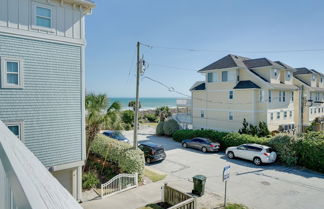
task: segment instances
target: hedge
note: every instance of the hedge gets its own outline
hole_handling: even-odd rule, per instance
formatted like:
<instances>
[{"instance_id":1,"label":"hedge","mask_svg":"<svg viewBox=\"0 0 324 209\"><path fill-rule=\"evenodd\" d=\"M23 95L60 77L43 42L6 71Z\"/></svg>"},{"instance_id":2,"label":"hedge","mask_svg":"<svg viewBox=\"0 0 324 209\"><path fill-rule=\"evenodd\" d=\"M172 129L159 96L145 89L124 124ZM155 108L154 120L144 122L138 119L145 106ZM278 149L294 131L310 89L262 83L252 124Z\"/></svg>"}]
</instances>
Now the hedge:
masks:
<instances>
[{"instance_id":1,"label":"hedge","mask_svg":"<svg viewBox=\"0 0 324 209\"><path fill-rule=\"evenodd\" d=\"M163 125L163 131L164 135L168 136L172 136L176 131L180 129L180 127L178 123L178 122L173 119L168 119L170 120L165 121Z\"/></svg>"},{"instance_id":2,"label":"hedge","mask_svg":"<svg viewBox=\"0 0 324 209\"><path fill-rule=\"evenodd\" d=\"M177 130L173 135L173 139L178 142L180 142L185 139L191 139L195 137L201 137L208 138L214 142L219 142L223 151L228 147L233 146L238 146L242 144L251 143L255 143L270 146L277 152L278 156L278 160L283 163L289 165L297 165L305 167L320 172L324 172L324 134L320 132L311 132L301 135L296 138L291 136L285 135L280 135L270 138L265 138L243 134L235 133L230 133L220 132L212 130Z\"/></svg>"},{"instance_id":3,"label":"hedge","mask_svg":"<svg viewBox=\"0 0 324 209\"><path fill-rule=\"evenodd\" d=\"M319 138L315 139L311 139L303 138L304 137L299 138L295 144L295 149L297 154L297 158L298 164L299 165L324 173L324 144L323 135Z\"/></svg>"},{"instance_id":4,"label":"hedge","mask_svg":"<svg viewBox=\"0 0 324 209\"><path fill-rule=\"evenodd\" d=\"M116 163L122 172L131 173L137 173L142 174L144 169L144 155L142 151L138 149L136 150L132 149L132 146L126 143L115 140L107 137L101 134L98 134L93 142L91 146L91 152L111 162Z\"/></svg>"},{"instance_id":5,"label":"hedge","mask_svg":"<svg viewBox=\"0 0 324 209\"><path fill-rule=\"evenodd\" d=\"M163 121L159 122L159 123L156 128L156 135L160 136L163 135L164 135L163 127L164 125L164 121Z\"/></svg>"}]
</instances>

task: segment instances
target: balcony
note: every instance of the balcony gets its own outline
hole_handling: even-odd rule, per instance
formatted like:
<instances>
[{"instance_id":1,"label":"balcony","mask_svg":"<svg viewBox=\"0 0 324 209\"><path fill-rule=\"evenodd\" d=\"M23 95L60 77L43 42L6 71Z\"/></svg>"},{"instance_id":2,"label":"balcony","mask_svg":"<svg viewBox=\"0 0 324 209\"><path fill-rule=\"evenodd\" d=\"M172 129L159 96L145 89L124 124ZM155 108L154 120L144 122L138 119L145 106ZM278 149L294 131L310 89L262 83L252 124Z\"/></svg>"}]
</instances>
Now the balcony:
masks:
<instances>
[{"instance_id":1,"label":"balcony","mask_svg":"<svg viewBox=\"0 0 324 209\"><path fill-rule=\"evenodd\" d=\"M10 131L0 120L0 200L0 208L9 209L83 209L74 199L70 194L48 171L32 152L14 135Z\"/></svg>"}]
</instances>

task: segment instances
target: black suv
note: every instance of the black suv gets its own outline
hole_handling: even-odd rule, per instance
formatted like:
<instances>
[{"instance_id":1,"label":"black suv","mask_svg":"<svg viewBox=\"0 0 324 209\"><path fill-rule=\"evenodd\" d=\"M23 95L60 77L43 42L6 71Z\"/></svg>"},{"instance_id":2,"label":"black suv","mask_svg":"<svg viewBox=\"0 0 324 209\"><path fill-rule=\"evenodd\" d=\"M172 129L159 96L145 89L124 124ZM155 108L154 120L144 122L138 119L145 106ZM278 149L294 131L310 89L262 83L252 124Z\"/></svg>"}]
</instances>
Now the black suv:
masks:
<instances>
[{"instance_id":1,"label":"black suv","mask_svg":"<svg viewBox=\"0 0 324 209\"><path fill-rule=\"evenodd\" d=\"M166 158L166 154L164 150L163 146L155 144L151 142L140 142L138 146L144 153L146 163L149 164L153 162L160 161L164 160Z\"/></svg>"}]
</instances>

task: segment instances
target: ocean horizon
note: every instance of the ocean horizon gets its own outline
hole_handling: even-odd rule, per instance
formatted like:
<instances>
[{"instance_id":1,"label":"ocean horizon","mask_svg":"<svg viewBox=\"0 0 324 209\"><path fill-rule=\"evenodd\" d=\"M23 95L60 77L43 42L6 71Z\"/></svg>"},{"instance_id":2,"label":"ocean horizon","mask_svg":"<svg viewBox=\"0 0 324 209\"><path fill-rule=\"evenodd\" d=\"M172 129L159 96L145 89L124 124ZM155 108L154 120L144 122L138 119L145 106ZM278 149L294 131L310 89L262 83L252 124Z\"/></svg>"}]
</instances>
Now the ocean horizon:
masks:
<instances>
[{"instance_id":1,"label":"ocean horizon","mask_svg":"<svg viewBox=\"0 0 324 209\"><path fill-rule=\"evenodd\" d=\"M158 107L165 106L167 106L171 108L175 108L176 106L176 100L180 98L158 97L142 97L141 99L140 97L141 109L141 110L150 109L154 109ZM112 97L108 99L110 104L111 103L117 101L121 103L122 107L122 109L130 109L132 108L128 107L128 103L131 101L135 101L135 98L129 97Z\"/></svg>"}]
</instances>

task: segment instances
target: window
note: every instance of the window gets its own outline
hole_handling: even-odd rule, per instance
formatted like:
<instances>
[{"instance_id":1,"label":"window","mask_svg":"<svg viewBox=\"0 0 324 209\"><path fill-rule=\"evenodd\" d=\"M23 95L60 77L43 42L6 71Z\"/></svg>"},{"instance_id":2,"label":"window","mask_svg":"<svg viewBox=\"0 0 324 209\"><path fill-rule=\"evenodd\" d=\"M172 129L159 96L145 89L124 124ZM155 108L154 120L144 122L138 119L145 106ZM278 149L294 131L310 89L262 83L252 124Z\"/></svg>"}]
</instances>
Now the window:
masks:
<instances>
[{"instance_id":1,"label":"window","mask_svg":"<svg viewBox=\"0 0 324 209\"><path fill-rule=\"evenodd\" d=\"M280 119L280 112L277 112L277 119Z\"/></svg>"},{"instance_id":2,"label":"window","mask_svg":"<svg viewBox=\"0 0 324 209\"><path fill-rule=\"evenodd\" d=\"M292 116L292 111L290 111L290 115L289 113L290 119Z\"/></svg>"},{"instance_id":3,"label":"window","mask_svg":"<svg viewBox=\"0 0 324 209\"><path fill-rule=\"evenodd\" d=\"M264 102L264 90L260 90L260 99L259 97L260 101L260 102Z\"/></svg>"},{"instance_id":4,"label":"window","mask_svg":"<svg viewBox=\"0 0 324 209\"><path fill-rule=\"evenodd\" d=\"M318 112L319 114L321 109L319 108L318 108Z\"/></svg>"},{"instance_id":5,"label":"window","mask_svg":"<svg viewBox=\"0 0 324 209\"><path fill-rule=\"evenodd\" d=\"M274 118L274 117L273 113L270 113L270 119L273 120Z\"/></svg>"},{"instance_id":6,"label":"window","mask_svg":"<svg viewBox=\"0 0 324 209\"><path fill-rule=\"evenodd\" d=\"M320 80L321 83L323 83L323 77L321 77Z\"/></svg>"},{"instance_id":7,"label":"window","mask_svg":"<svg viewBox=\"0 0 324 209\"><path fill-rule=\"evenodd\" d=\"M310 113L313 114L312 108L310 108Z\"/></svg>"},{"instance_id":8,"label":"window","mask_svg":"<svg viewBox=\"0 0 324 209\"><path fill-rule=\"evenodd\" d=\"M227 82L228 80L228 71L222 71L222 82Z\"/></svg>"},{"instance_id":9,"label":"window","mask_svg":"<svg viewBox=\"0 0 324 209\"><path fill-rule=\"evenodd\" d=\"M274 77L277 78L278 74L278 70L276 69L274 69L273 73L274 71Z\"/></svg>"},{"instance_id":10,"label":"window","mask_svg":"<svg viewBox=\"0 0 324 209\"><path fill-rule=\"evenodd\" d=\"M207 82L209 83L213 82L217 82L218 80L217 72L212 72L214 73L207 73Z\"/></svg>"},{"instance_id":11,"label":"window","mask_svg":"<svg viewBox=\"0 0 324 209\"><path fill-rule=\"evenodd\" d=\"M5 123L8 128L18 139L22 140L22 136L23 136L22 132L23 126L23 122L9 122L7 123L7 122Z\"/></svg>"},{"instance_id":12,"label":"window","mask_svg":"<svg viewBox=\"0 0 324 209\"><path fill-rule=\"evenodd\" d=\"M285 97L286 99L285 95L285 91L284 90L282 94L283 96L282 101L285 102Z\"/></svg>"},{"instance_id":13,"label":"window","mask_svg":"<svg viewBox=\"0 0 324 209\"><path fill-rule=\"evenodd\" d=\"M294 92L292 90L291 95L291 101L294 101Z\"/></svg>"},{"instance_id":14,"label":"window","mask_svg":"<svg viewBox=\"0 0 324 209\"><path fill-rule=\"evenodd\" d=\"M204 112L205 111L201 110L201 118L204 118Z\"/></svg>"},{"instance_id":15,"label":"window","mask_svg":"<svg viewBox=\"0 0 324 209\"><path fill-rule=\"evenodd\" d=\"M233 91L229 91L229 99L232 100L233 98Z\"/></svg>"},{"instance_id":16,"label":"window","mask_svg":"<svg viewBox=\"0 0 324 209\"><path fill-rule=\"evenodd\" d=\"M231 112L229 112L228 117L229 115L229 120L233 120L233 113Z\"/></svg>"},{"instance_id":17,"label":"window","mask_svg":"<svg viewBox=\"0 0 324 209\"><path fill-rule=\"evenodd\" d=\"M314 114L316 114L316 108L314 108Z\"/></svg>"},{"instance_id":18,"label":"window","mask_svg":"<svg viewBox=\"0 0 324 209\"><path fill-rule=\"evenodd\" d=\"M279 102L281 102L282 93L283 92L279 91Z\"/></svg>"},{"instance_id":19,"label":"window","mask_svg":"<svg viewBox=\"0 0 324 209\"><path fill-rule=\"evenodd\" d=\"M35 25L42 27L48 28L52 28L52 10L49 8L38 6L36 6L35 17Z\"/></svg>"},{"instance_id":20,"label":"window","mask_svg":"<svg viewBox=\"0 0 324 209\"><path fill-rule=\"evenodd\" d=\"M316 78L314 74L312 77L313 82L314 81L315 81Z\"/></svg>"},{"instance_id":21,"label":"window","mask_svg":"<svg viewBox=\"0 0 324 209\"><path fill-rule=\"evenodd\" d=\"M208 73L207 76L207 80L209 83L213 82L213 73Z\"/></svg>"},{"instance_id":22,"label":"window","mask_svg":"<svg viewBox=\"0 0 324 209\"><path fill-rule=\"evenodd\" d=\"M1 79L2 77L1 83L1 87L4 88L23 88L23 61L20 59L10 58L2 57L1 60Z\"/></svg>"},{"instance_id":23,"label":"window","mask_svg":"<svg viewBox=\"0 0 324 209\"><path fill-rule=\"evenodd\" d=\"M287 118L287 111L284 111L284 118Z\"/></svg>"},{"instance_id":24,"label":"window","mask_svg":"<svg viewBox=\"0 0 324 209\"><path fill-rule=\"evenodd\" d=\"M271 103L271 98L272 100L271 94L271 90L268 91L269 103Z\"/></svg>"},{"instance_id":25,"label":"window","mask_svg":"<svg viewBox=\"0 0 324 209\"><path fill-rule=\"evenodd\" d=\"M291 72L289 70L287 73L287 80L290 80L291 76Z\"/></svg>"}]
</instances>

